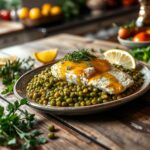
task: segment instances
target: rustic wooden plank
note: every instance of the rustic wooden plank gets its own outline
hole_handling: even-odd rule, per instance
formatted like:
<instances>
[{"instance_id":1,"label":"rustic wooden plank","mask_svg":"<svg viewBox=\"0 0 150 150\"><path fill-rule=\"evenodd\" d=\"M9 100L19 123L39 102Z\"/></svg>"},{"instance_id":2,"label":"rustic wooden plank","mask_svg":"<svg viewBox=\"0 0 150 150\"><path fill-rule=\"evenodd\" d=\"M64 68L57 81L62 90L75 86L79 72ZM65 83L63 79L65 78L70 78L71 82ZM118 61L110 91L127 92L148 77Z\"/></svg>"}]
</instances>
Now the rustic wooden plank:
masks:
<instances>
[{"instance_id":1,"label":"rustic wooden plank","mask_svg":"<svg viewBox=\"0 0 150 150\"><path fill-rule=\"evenodd\" d=\"M22 24L17 22L4 21L0 21L0 27L1 31L0 29L0 35L6 34L9 33L23 30L24 28Z\"/></svg>"},{"instance_id":2,"label":"rustic wooden plank","mask_svg":"<svg viewBox=\"0 0 150 150\"><path fill-rule=\"evenodd\" d=\"M117 109L114 109L110 111L101 113L100 114L92 115L81 117L73 117L75 118L67 117L61 117L61 119L69 124L75 128L88 135L89 135L96 140L106 145L109 144L109 146L113 149L128 149L129 147L136 150L149 149L150 131L150 108L149 106L145 106L139 99L138 101L127 104Z\"/></svg>"},{"instance_id":3,"label":"rustic wooden plank","mask_svg":"<svg viewBox=\"0 0 150 150\"><path fill-rule=\"evenodd\" d=\"M41 146L40 147L39 149L42 150L49 150L47 149L54 150L65 150L66 148L69 150L82 150L86 149L93 150L102 150L107 149L103 147L94 143L93 142L90 138L87 138L75 132L69 128L65 126L61 123L55 119L53 117L44 115L36 110L32 109L27 106L23 106L22 109L26 109L29 112L35 115L38 122L37 123L37 128L41 130L44 133L43 136L47 137L48 131L48 126L51 124L55 125L57 130L56 135L59 137L55 140L49 140L49 142L48 143ZM9 104L5 101L1 99L0 100L0 105L6 107L6 105ZM8 101L12 101L16 100L16 99L13 95L9 96Z\"/></svg>"},{"instance_id":4,"label":"rustic wooden plank","mask_svg":"<svg viewBox=\"0 0 150 150\"><path fill-rule=\"evenodd\" d=\"M88 116L72 117L63 117L53 116L56 120L61 122L64 124L63 126L67 127L67 132L69 128L70 129L90 139L97 142L97 144L101 144L105 145L110 148L115 150L124 149L134 149L138 150L149 149L150 129L150 118L149 97L150 95L149 92L135 101L125 105L117 109L114 109L110 111ZM118 47L123 49L125 48L115 43L100 41L94 41L76 36L62 34L37 41L14 47L2 50L10 54L16 54L19 56L30 56L34 52L40 50L51 48L60 48L58 59L62 57L66 53L78 48L88 48L103 49L105 50Z\"/></svg>"}]
</instances>

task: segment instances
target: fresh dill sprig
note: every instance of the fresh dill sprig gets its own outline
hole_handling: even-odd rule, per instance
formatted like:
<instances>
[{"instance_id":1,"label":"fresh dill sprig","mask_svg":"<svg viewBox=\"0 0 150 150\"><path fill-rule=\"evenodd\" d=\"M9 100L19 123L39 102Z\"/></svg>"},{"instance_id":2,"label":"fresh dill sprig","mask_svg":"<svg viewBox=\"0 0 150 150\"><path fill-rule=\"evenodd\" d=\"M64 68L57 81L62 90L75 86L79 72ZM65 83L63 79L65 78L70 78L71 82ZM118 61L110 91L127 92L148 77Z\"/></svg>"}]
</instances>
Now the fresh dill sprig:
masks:
<instances>
[{"instance_id":1,"label":"fresh dill sprig","mask_svg":"<svg viewBox=\"0 0 150 150\"><path fill-rule=\"evenodd\" d=\"M64 60L74 61L75 62L84 61L88 61L94 58L97 58L89 52L88 51L87 49L80 49L82 50L75 51L71 53L67 54L64 56Z\"/></svg>"}]
</instances>

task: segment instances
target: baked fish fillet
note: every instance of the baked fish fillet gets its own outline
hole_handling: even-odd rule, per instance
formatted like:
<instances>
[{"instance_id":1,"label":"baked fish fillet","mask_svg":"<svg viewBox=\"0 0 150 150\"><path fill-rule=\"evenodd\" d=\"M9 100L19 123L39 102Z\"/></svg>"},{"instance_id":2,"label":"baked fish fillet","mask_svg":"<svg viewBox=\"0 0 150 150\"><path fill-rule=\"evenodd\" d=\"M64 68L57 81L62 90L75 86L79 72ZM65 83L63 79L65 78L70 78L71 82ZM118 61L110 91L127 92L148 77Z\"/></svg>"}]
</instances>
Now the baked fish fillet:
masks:
<instances>
[{"instance_id":1,"label":"baked fish fillet","mask_svg":"<svg viewBox=\"0 0 150 150\"><path fill-rule=\"evenodd\" d=\"M119 70L115 68L106 62L104 61L99 63L100 60L99 60L95 63L85 62L79 63L75 63L67 61L61 61L51 66L51 71L53 76L59 79L61 79L65 80L70 83L74 83L77 84L81 83L85 85L91 85L106 92L110 94L117 94L121 93L134 84L134 82L131 76L130 76L126 73Z\"/></svg>"}]
</instances>

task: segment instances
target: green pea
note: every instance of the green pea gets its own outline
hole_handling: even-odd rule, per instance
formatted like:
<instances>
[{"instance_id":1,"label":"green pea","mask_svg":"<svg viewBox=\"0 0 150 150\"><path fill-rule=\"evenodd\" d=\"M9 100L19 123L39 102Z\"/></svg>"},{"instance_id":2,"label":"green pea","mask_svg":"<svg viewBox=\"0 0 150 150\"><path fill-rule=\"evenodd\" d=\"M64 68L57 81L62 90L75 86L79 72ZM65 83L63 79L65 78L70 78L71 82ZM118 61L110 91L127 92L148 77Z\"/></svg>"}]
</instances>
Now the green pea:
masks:
<instances>
[{"instance_id":1,"label":"green pea","mask_svg":"<svg viewBox=\"0 0 150 150\"><path fill-rule=\"evenodd\" d=\"M78 93L79 96L82 96L83 94L82 90L81 92L80 90Z\"/></svg>"},{"instance_id":2,"label":"green pea","mask_svg":"<svg viewBox=\"0 0 150 150\"><path fill-rule=\"evenodd\" d=\"M81 101L80 104L80 106L85 106L85 102L83 101Z\"/></svg>"},{"instance_id":3,"label":"green pea","mask_svg":"<svg viewBox=\"0 0 150 150\"><path fill-rule=\"evenodd\" d=\"M54 133L49 133L48 136L49 139L55 139L56 137Z\"/></svg>"},{"instance_id":4,"label":"green pea","mask_svg":"<svg viewBox=\"0 0 150 150\"><path fill-rule=\"evenodd\" d=\"M108 99L108 95L107 94L103 95L105 94L101 95L101 98L104 99Z\"/></svg>"},{"instance_id":5,"label":"green pea","mask_svg":"<svg viewBox=\"0 0 150 150\"><path fill-rule=\"evenodd\" d=\"M72 99L73 98L67 98L66 101L68 104L73 102Z\"/></svg>"},{"instance_id":6,"label":"green pea","mask_svg":"<svg viewBox=\"0 0 150 150\"><path fill-rule=\"evenodd\" d=\"M62 102L62 106L65 107L67 106L67 103L66 102Z\"/></svg>"},{"instance_id":7,"label":"green pea","mask_svg":"<svg viewBox=\"0 0 150 150\"><path fill-rule=\"evenodd\" d=\"M69 103L69 107L73 107L75 105L73 103Z\"/></svg>"},{"instance_id":8,"label":"green pea","mask_svg":"<svg viewBox=\"0 0 150 150\"><path fill-rule=\"evenodd\" d=\"M87 93L88 91L87 87L86 89L85 87L83 90L83 93Z\"/></svg>"},{"instance_id":9,"label":"green pea","mask_svg":"<svg viewBox=\"0 0 150 150\"><path fill-rule=\"evenodd\" d=\"M70 94L70 97L74 97L75 95L74 91L73 93L72 91Z\"/></svg>"},{"instance_id":10,"label":"green pea","mask_svg":"<svg viewBox=\"0 0 150 150\"><path fill-rule=\"evenodd\" d=\"M53 100L51 100L50 103L51 106L56 106L56 102Z\"/></svg>"},{"instance_id":11,"label":"green pea","mask_svg":"<svg viewBox=\"0 0 150 150\"><path fill-rule=\"evenodd\" d=\"M86 103L87 107L89 105L91 105L91 101L89 100L87 100Z\"/></svg>"},{"instance_id":12,"label":"green pea","mask_svg":"<svg viewBox=\"0 0 150 150\"><path fill-rule=\"evenodd\" d=\"M108 102L108 100L103 100L103 103Z\"/></svg>"},{"instance_id":13,"label":"green pea","mask_svg":"<svg viewBox=\"0 0 150 150\"><path fill-rule=\"evenodd\" d=\"M49 131L53 132L57 131L55 129L55 126L54 125L50 125L48 128Z\"/></svg>"},{"instance_id":14,"label":"green pea","mask_svg":"<svg viewBox=\"0 0 150 150\"><path fill-rule=\"evenodd\" d=\"M98 97L100 98L97 98L97 102L100 103L104 102L103 101L102 98Z\"/></svg>"},{"instance_id":15,"label":"green pea","mask_svg":"<svg viewBox=\"0 0 150 150\"><path fill-rule=\"evenodd\" d=\"M56 101L56 106L61 106L61 101Z\"/></svg>"},{"instance_id":16,"label":"green pea","mask_svg":"<svg viewBox=\"0 0 150 150\"><path fill-rule=\"evenodd\" d=\"M83 99L83 97L79 96L78 99L80 101L84 100Z\"/></svg>"},{"instance_id":17,"label":"green pea","mask_svg":"<svg viewBox=\"0 0 150 150\"><path fill-rule=\"evenodd\" d=\"M79 107L80 105L80 103L75 103L75 107Z\"/></svg>"},{"instance_id":18,"label":"green pea","mask_svg":"<svg viewBox=\"0 0 150 150\"><path fill-rule=\"evenodd\" d=\"M91 103L94 105L98 103L97 102L96 99L92 99Z\"/></svg>"},{"instance_id":19,"label":"green pea","mask_svg":"<svg viewBox=\"0 0 150 150\"><path fill-rule=\"evenodd\" d=\"M48 103L45 99L43 102L43 105L47 105Z\"/></svg>"},{"instance_id":20,"label":"green pea","mask_svg":"<svg viewBox=\"0 0 150 150\"><path fill-rule=\"evenodd\" d=\"M89 99L90 98L86 97L85 96L84 101L88 101Z\"/></svg>"}]
</instances>

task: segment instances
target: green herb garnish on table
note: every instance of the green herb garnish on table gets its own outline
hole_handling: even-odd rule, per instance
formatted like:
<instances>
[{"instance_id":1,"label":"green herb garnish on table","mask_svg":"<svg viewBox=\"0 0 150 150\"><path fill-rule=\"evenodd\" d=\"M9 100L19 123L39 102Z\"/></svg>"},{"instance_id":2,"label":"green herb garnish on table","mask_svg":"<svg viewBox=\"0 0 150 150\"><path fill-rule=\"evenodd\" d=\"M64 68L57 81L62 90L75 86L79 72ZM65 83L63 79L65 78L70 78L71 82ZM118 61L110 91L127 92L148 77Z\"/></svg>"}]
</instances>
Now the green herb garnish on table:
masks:
<instances>
[{"instance_id":1,"label":"green herb garnish on table","mask_svg":"<svg viewBox=\"0 0 150 150\"><path fill-rule=\"evenodd\" d=\"M148 63L150 63L150 46L146 46L148 47L139 48L135 48L130 50L130 52L134 57L135 58L138 60L144 61Z\"/></svg>"},{"instance_id":2,"label":"green herb garnish on table","mask_svg":"<svg viewBox=\"0 0 150 150\"><path fill-rule=\"evenodd\" d=\"M0 68L0 77L2 78L2 82L4 86L5 84L5 88L2 92L2 94L8 94L13 92L13 88L15 83L20 76L27 71L33 68L34 64L34 60L30 57L29 58L21 60L19 59L17 60L12 62L8 61L5 65Z\"/></svg>"},{"instance_id":3,"label":"green herb garnish on table","mask_svg":"<svg viewBox=\"0 0 150 150\"><path fill-rule=\"evenodd\" d=\"M97 58L95 56L91 54L88 50L84 49L76 51L75 51L71 53L65 55L64 60L72 61L76 62L83 61L88 61L94 58Z\"/></svg>"},{"instance_id":4,"label":"green herb garnish on table","mask_svg":"<svg viewBox=\"0 0 150 150\"><path fill-rule=\"evenodd\" d=\"M28 113L28 111L24 110L20 110L20 107L28 103L26 99L23 99L19 101L15 101L14 103L10 103L8 104L6 112L3 110L5 110L4 107L0 106L0 145L3 146L16 146L21 144L22 146L22 150L28 150L28 149L37 145L46 143L47 142L47 138L41 137L40 136L42 133L38 130L34 128L35 124L36 124L36 120L33 114Z\"/></svg>"}]
</instances>

